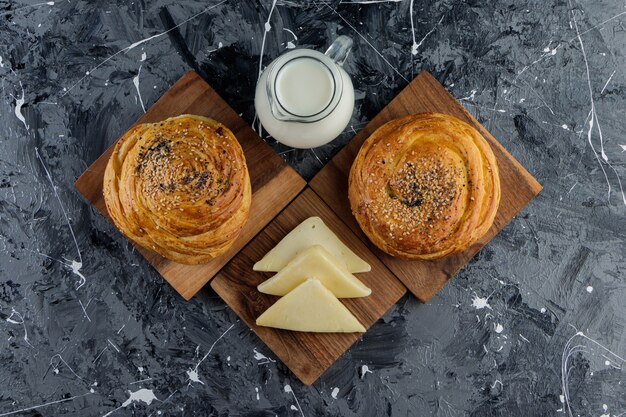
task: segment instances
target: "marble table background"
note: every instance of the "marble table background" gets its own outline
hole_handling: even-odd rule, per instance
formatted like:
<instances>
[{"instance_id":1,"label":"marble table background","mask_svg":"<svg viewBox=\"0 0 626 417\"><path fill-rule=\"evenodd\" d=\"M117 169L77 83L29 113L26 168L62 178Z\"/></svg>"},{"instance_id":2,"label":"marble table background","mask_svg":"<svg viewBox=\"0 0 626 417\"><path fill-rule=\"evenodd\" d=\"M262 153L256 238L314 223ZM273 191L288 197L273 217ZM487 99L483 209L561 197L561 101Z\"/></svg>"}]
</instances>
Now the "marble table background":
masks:
<instances>
[{"instance_id":1,"label":"marble table background","mask_svg":"<svg viewBox=\"0 0 626 417\"><path fill-rule=\"evenodd\" d=\"M206 416L626 416L626 200L621 189L626 181L626 9L623 1L455 1L290 1L162 1L2 0L0 4L0 334L0 416ZM266 140L306 178L310 178L420 70L430 70L544 186L544 191L426 306L407 295L311 387L302 386L208 286L188 303L176 294L111 225L79 196L72 185L77 176L188 69L196 69L251 125L254 121L253 90L260 70L281 52L294 47L325 48L339 33L354 37L356 47L346 65L357 92L356 109L348 130L331 145L313 150L292 150Z\"/></svg>"}]
</instances>

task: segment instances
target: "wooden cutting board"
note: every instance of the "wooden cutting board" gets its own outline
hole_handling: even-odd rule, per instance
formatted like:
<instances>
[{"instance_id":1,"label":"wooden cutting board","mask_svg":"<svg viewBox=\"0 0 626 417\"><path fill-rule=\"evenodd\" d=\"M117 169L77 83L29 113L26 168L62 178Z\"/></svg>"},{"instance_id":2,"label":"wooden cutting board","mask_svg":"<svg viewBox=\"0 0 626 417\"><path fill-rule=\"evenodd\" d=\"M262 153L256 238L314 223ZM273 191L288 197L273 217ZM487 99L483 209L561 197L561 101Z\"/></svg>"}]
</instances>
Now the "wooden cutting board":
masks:
<instances>
[{"instance_id":1,"label":"wooden cutting board","mask_svg":"<svg viewBox=\"0 0 626 417\"><path fill-rule=\"evenodd\" d=\"M306 182L268 146L224 100L204 81L195 72L191 71L182 76L136 123L155 122L183 114L194 114L213 118L227 126L236 136L243 149L248 167L252 186L252 202L250 218L232 247L225 253L205 264L189 266L172 262L149 250L140 247L136 248L156 270L187 300L193 296L254 236L266 226L305 186ZM116 144L112 144L74 183L78 191L109 219L102 192L104 170Z\"/></svg>"},{"instance_id":2,"label":"wooden cutting board","mask_svg":"<svg viewBox=\"0 0 626 417\"><path fill-rule=\"evenodd\" d=\"M311 189L306 190L296 199L234 258L212 281L210 285L217 293L301 381L305 384L310 385L328 368L356 341L361 337L361 333L313 333L288 331L256 326L255 322L258 317L279 298L258 292L256 286L274 274L252 271L253 264L259 260L289 232L304 220L312 216L319 216L332 231L351 249L371 265L371 272L355 274L359 279L373 291L369 297L341 300L367 329L373 324L406 293L406 288L381 262L351 230L333 212Z\"/></svg>"},{"instance_id":3,"label":"wooden cutting board","mask_svg":"<svg viewBox=\"0 0 626 417\"><path fill-rule=\"evenodd\" d=\"M428 302L441 288L535 196L539 193L542 187L470 113L454 99L433 76L426 72L422 72L398 95L327 164L313 179L309 185L352 230L356 231L358 235L382 261L408 288L421 302ZM379 250L368 240L351 213L348 197L348 176L350 168L363 142L381 125L393 119L422 112L437 112L452 115L472 125L485 137L492 147L498 163L501 183L501 201L493 226L483 238L464 252L448 256L438 261L406 261L394 258Z\"/></svg>"}]
</instances>

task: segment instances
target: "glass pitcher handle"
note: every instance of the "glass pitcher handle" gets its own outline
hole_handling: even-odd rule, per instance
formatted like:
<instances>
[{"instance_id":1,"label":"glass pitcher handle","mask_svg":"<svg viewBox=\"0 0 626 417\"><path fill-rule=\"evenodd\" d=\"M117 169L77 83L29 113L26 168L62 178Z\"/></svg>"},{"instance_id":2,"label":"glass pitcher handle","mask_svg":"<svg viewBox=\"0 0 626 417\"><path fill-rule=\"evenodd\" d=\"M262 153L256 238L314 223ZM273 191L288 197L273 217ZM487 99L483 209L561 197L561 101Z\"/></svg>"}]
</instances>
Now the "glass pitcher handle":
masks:
<instances>
[{"instance_id":1,"label":"glass pitcher handle","mask_svg":"<svg viewBox=\"0 0 626 417\"><path fill-rule=\"evenodd\" d=\"M353 45L353 41L349 36L341 35L335 39L335 40L330 46L325 53L325 55L334 61L338 65L343 65L349 54Z\"/></svg>"}]
</instances>

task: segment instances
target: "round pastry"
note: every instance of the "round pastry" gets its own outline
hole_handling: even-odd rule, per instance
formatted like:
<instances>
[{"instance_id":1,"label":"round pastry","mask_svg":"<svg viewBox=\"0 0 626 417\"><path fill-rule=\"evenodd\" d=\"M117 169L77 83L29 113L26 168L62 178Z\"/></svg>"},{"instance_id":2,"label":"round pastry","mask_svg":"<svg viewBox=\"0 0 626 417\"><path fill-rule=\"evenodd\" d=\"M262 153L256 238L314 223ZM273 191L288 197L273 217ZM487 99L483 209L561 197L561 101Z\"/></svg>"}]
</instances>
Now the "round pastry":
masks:
<instances>
[{"instance_id":1,"label":"round pastry","mask_svg":"<svg viewBox=\"0 0 626 417\"><path fill-rule=\"evenodd\" d=\"M228 249L237 237L248 218L251 201L251 185L243 151L233 133L223 125L211 119L193 115L183 115L155 123L139 124L130 129L117 143L105 170L103 192L108 211L114 223L124 235L139 245L173 261L186 264L205 263Z\"/></svg>"},{"instance_id":2,"label":"round pastry","mask_svg":"<svg viewBox=\"0 0 626 417\"><path fill-rule=\"evenodd\" d=\"M393 120L380 127L364 142L351 168L349 179L349 198L352 211L361 228L375 245L390 255L405 259L431 260L465 250L483 236L493 223L500 199L500 184L497 163L489 145L476 129L452 116L435 113L424 113Z\"/></svg>"}]
</instances>

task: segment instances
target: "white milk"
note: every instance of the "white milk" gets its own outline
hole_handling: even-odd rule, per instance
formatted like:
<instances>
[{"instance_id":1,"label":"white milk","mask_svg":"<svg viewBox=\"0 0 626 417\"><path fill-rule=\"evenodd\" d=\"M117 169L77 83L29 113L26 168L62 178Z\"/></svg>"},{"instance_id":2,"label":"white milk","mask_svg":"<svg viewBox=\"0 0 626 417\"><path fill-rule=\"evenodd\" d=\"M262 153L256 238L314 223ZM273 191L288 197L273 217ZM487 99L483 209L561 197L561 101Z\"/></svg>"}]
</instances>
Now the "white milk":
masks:
<instances>
[{"instance_id":1,"label":"white milk","mask_svg":"<svg viewBox=\"0 0 626 417\"><path fill-rule=\"evenodd\" d=\"M349 76L337 63L322 53L306 49L297 49L286 53L272 62L262 74L257 84L255 98L255 108L260 121L267 132L276 140L286 145L298 148L312 148L326 144L343 132L349 122L354 109L354 90Z\"/></svg>"},{"instance_id":2,"label":"white milk","mask_svg":"<svg viewBox=\"0 0 626 417\"><path fill-rule=\"evenodd\" d=\"M280 69L277 75L275 85L277 98L285 110L295 115L304 117L314 115L324 110L331 102L334 91L334 82L332 74L326 66L319 61L308 57L301 57L290 61Z\"/></svg>"}]
</instances>

